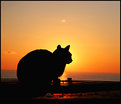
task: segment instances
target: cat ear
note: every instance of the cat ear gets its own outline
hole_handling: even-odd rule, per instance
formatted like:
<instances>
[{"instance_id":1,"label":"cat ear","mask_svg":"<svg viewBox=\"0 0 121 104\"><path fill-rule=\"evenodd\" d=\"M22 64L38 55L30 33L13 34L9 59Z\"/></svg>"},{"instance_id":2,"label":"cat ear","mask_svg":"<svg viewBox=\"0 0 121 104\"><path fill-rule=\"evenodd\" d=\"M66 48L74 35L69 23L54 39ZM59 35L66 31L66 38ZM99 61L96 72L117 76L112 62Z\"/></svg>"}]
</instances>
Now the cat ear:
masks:
<instances>
[{"instance_id":1,"label":"cat ear","mask_svg":"<svg viewBox=\"0 0 121 104\"><path fill-rule=\"evenodd\" d=\"M57 49L61 49L61 46L59 45L58 44Z\"/></svg>"},{"instance_id":2,"label":"cat ear","mask_svg":"<svg viewBox=\"0 0 121 104\"><path fill-rule=\"evenodd\" d=\"M69 51L70 45L69 45L65 47L65 50Z\"/></svg>"}]
</instances>

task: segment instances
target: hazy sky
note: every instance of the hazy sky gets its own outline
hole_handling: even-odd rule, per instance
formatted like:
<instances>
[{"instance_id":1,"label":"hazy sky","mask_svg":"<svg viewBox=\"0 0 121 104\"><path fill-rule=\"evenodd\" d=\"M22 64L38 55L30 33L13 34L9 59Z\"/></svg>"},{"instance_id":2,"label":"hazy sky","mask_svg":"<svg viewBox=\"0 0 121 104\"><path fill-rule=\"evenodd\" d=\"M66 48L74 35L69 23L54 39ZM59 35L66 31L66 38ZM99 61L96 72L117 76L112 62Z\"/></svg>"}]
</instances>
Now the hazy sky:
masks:
<instances>
[{"instance_id":1,"label":"hazy sky","mask_svg":"<svg viewBox=\"0 0 121 104\"><path fill-rule=\"evenodd\" d=\"M88 72L111 73L120 73L120 1L62 1L23 1L1 1L1 69L12 70L16 70L18 61L25 55L29 52L36 49L47 49L53 52L56 48L59 43L63 47L64 47L70 44L71 45L70 50L72 54L73 62L66 66L66 70L65 73L72 72Z\"/></svg>"}]
</instances>

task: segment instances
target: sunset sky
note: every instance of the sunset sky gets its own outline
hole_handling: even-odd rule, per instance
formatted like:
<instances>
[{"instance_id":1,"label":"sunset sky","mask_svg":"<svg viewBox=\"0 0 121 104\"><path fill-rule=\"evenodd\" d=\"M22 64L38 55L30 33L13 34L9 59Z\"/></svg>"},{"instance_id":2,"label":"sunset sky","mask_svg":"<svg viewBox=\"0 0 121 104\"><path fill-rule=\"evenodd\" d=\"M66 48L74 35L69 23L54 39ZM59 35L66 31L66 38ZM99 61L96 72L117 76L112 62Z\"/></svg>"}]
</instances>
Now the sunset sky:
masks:
<instances>
[{"instance_id":1,"label":"sunset sky","mask_svg":"<svg viewBox=\"0 0 121 104\"><path fill-rule=\"evenodd\" d=\"M71 72L78 72L109 73L120 73L120 1L62 1L7 1L1 1L1 70L17 70L17 65L20 59L29 52L36 49L46 49L53 52L56 48L59 43L63 48L70 44L70 51L72 55L73 62L71 64L67 65L65 71L65 75Z\"/></svg>"}]
</instances>

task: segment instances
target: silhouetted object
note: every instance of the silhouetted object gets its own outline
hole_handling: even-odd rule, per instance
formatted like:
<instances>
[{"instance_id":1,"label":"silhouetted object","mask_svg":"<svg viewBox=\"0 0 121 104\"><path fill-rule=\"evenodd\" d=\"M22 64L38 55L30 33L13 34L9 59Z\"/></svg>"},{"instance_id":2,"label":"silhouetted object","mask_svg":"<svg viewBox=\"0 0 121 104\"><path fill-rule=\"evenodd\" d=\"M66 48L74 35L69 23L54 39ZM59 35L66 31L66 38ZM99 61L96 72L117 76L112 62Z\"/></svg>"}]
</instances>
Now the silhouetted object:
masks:
<instances>
[{"instance_id":1,"label":"silhouetted object","mask_svg":"<svg viewBox=\"0 0 121 104\"><path fill-rule=\"evenodd\" d=\"M41 50L43 49L37 50L35 50L31 52L26 55L19 61L17 69L17 75L18 79L23 86L26 90L26 92L33 96L33 95L37 96L41 94L42 95L46 94L46 93L50 86L52 80L56 80L63 74L66 64L72 63L71 54L69 51L70 45L66 46L68 47L63 48L62 49L60 45L58 45L56 50L52 53L50 51L46 50Z\"/></svg>"},{"instance_id":2,"label":"silhouetted object","mask_svg":"<svg viewBox=\"0 0 121 104\"><path fill-rule=\"evenodd\" d=\"M60 79L56 79L54 80L53 81L53 86L55 87L59 87L60 85Z\"/></svg>"},{"instance_id":3,"label":"silhouetted object","mask_svg":"<svg viewBox=\"0 0 121 104\"><path fill-rule=\"evenodd\" d=\"M72 83L72 78L69 78L67 79L70 86Z\"/></svg>"}]
</instances>

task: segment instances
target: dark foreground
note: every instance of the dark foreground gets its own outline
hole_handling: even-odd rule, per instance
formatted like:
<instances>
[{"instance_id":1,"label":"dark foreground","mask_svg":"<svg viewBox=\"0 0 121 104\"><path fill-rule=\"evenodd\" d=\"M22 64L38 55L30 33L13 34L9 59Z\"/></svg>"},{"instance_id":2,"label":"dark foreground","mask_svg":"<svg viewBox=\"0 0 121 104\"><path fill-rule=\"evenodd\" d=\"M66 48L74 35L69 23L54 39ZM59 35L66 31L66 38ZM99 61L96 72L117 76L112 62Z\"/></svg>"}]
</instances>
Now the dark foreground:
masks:
<instances>
[{"instance_id":1,"label":"dark foreground","mask_svg":"<svg viewBox=\"0 0 121 104\"><path fill-rule=\"evenodd\" d=\"M77 81L73 82L70 84L67 82L61 82L61 86L54 88L56 87L51 86L51 88L45 96L40 96L29 98L31 97L23 96L25 91L22 91L21 87L20 87L18 82L14 81L10 82L2 82L0 86L0 104L4 104L4 103L8 104L12 102L12 103L19 104L27 103L30 104L119 104L120 102L120 82L99 81ZM20 94L21 92L21 96Z\"/></svg>"}]
</instances>

